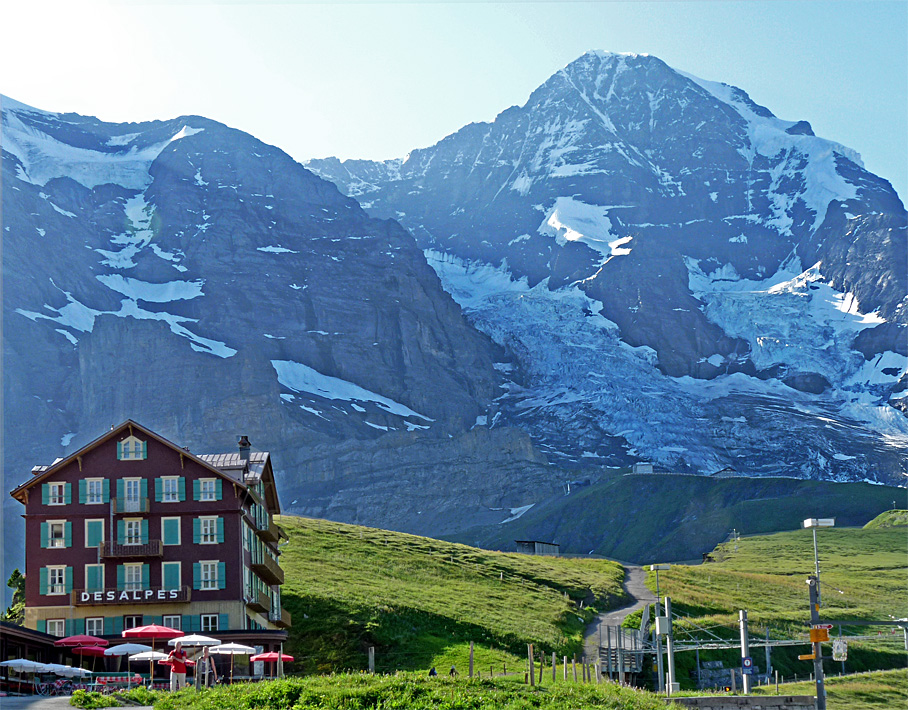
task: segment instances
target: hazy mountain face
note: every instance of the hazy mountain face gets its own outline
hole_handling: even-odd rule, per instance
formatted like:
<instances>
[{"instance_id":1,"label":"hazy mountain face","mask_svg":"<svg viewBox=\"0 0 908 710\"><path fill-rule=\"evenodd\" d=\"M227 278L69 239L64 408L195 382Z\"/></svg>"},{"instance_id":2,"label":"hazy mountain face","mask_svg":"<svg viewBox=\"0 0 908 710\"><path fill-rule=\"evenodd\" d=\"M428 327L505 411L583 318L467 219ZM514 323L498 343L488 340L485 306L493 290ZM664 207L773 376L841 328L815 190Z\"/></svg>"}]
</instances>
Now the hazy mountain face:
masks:
<instances>
[{"instance_id":1,"label":"hazy mountain face","mask_svg":"<svg viewBox=\"0 0 908 710\"><path fill-rule=\"evenodd\" d=\"M621 462L640 456L670 468L709 471L729 465L742 472L902 481L908 432L904 402L906 358L906 212L888 182L866 171L854 150L815 136L808 122L779 120L737 88L685 76L655 58L593 52L580 58L536 89L525 106L508 108L490 124L474 124L405 159L385 162L316 160L307 165L359 200L371 214L398 218L414 234L446 286L477 326L516 354L522 378L501 402L503 422L519 422L564 463Z\"/></svg>"}]
</instances>

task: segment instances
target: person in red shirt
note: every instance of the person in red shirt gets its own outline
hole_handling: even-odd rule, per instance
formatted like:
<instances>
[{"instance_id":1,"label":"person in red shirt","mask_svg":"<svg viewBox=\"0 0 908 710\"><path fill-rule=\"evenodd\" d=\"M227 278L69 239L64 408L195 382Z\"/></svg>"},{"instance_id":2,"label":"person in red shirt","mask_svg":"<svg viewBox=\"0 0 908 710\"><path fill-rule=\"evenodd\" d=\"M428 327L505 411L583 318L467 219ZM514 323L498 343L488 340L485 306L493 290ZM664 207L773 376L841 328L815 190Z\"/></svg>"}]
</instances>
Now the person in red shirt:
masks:
<instances>
[{"instance_id":1,"label":"person in red shirt","mask_svg":"<svg viewBox=\"0 0 908 710\"><path fill-rule=\"evenodd\" d=\"M182 648L181 642L177 641L173 649L168 656L171 665L170 688L172 692L186 686L186 662L188 655Z\"/></svg>"}]
</instances>

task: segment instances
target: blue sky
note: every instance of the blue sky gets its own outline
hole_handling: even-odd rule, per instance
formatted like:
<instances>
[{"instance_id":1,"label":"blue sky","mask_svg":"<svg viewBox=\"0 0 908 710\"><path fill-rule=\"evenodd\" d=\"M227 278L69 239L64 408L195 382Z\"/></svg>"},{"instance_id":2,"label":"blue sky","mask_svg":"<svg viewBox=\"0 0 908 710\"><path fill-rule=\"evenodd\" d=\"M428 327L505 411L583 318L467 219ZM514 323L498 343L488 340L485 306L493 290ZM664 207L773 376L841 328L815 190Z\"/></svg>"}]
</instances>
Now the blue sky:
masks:
<instances>
[{"instance_id":1,"label":"blue sky","mask_svg":"<svg viewBox=\"0 0 908 710\"><path fill-rule=\"evenodd\" d=\"M686 72L739 86L782 119L810 121L817 134L859 150L868 169L890 180L905 200L908 188L908 2L749 1L745 2L369 2L135 2L116 0L100 3L72 1L67 3L30 2L3 9L4 40L0 45L0 92L40 108L97 115L106 120L135 121L198 113L251 133L301 159L331 155L380 159L402 156L410 149L430 145L469 122L488 120L512 104L524 104L532 89L588 49L649 53Z\"/></svg>"}]
</instances>

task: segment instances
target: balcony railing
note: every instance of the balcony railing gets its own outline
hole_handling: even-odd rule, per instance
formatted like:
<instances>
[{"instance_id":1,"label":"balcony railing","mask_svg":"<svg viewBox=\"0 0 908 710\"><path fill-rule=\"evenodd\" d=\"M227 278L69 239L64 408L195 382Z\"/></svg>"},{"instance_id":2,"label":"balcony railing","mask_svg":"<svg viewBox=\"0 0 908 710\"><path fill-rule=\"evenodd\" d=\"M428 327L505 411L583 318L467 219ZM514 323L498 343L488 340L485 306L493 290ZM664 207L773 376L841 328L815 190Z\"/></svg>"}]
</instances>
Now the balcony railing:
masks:
<instances>
[{"instance_id":1,"label":"balcony railing","mask_svg":"<svg viewBox=\"0 0 908 710\"><path fill-rule=\"evenodd\" d=\"M268 584L284 584L284 572L276 562L266 555L259 561L254 561L251 565L251 569L263 579Z\"/></svg>"},{"instance_id":2,"label":"balcony railing","mask_svg":"<svg viewBox=\"0 0 908 710\"><path fill-rule=\"evenodd\" d=\"M100 546L100 554L101 558L157 557L163 557L163 544L161 540L149 540L144 543L137 543L131 544L108 541L103 541Z\"/></svg>"},{"instance_id":3,"label":"balcony railing","mask_svg":"<svg viewBox=\"0 0 908 710\"><path fill-rule=\"evenodd\" d=\"M285 610L282 606L278 611L271 611L269 615L269 620L278 626L284 628L290 627L292 622L290 613Z\"/></svg>"},{"instance_id":4,"label":"balcony railing","mask_svg":"<svg viewBox=\"0 0 908 710\"><path fill-rule=\"evenodd\" d=\"M146 497L142 498L112 498L113 514L139 513L148 513L150 510L150 499Z\"/></svg>"},{"instance_id":5,"label":"balcony railing","mask_svg":"<svg viewBox=\"0 0 908 710\"><path fill-rule=\"evenodd\" d=\"M278 542L280 534L280 530L273 520L269 519L267 526L263 524L257 527L256 531L260 538L268 542Z\"/></svg>"},{"instance_id":6,"label":"balcony railing","mask_svg":"<svg viewBox=\"0 0 908 710\"><path fill-rule=\"evenodd\" d=\"M268 595L260 591L254 591L251 595L247 596L245 602L246 606L255 611L262 612L266 612L270 610L271 606L271 600Z\"/></svg>"}]
</instances>

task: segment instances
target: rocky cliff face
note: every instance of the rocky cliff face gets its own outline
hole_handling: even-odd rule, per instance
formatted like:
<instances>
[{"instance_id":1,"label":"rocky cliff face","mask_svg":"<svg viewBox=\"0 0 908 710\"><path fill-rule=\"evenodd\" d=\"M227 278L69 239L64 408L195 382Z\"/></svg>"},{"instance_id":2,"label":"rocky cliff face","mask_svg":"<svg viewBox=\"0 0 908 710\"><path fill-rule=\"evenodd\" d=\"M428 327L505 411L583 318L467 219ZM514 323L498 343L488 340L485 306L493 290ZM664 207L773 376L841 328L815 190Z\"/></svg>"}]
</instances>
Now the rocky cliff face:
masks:
<instances>
[{"instance_id":1,"label":"rocky cliff face","mask_svg":"<svg viewBox=\"0 0 908 710\"><path fill-rule=\"evenodd\" d=\"M449 291L481 330L515 353L520 376L501 403L500 423L518 422L565 465L620 464L644 457L669 470L708 472L729 466L746 473L903 482L908 423L903 415L906 383L906 210L888 182L864 170L857 152L814 135L807 121L782 121L737 88L686 76L653 57L590 52L549 78L521 107L508 108L489 124L474 124L405 159L385 162L314 160L307 164L378 216L394 216L414 234Z\"/></svg>"},{"instance_id":2,"label":"rocky cliff face","mask_svg":"<svg viewBox=\"0 0 908 710\"><path fill-rule=\"evenodd\" d=\"M461 481L470 481L466 494L475 502L506 498L495 475L479 475L480 460L497 461L507 472L521 461L545 469L525 434L469 435L478 417L491 417L502 376L492 367L501 350L469 324L411 238L396 222L371 218L354 201L274 147L199 116L141 124L109 124L87 117L46 113L5 99L2 106L3 169L4 469L7 490L26 478L33 464L48 463L90 441L113 424L131 417L196 452L233 450L239 433L273 452L283 487L292 492L311 482L333 481L332 493L296 508L317 516L342 508L338 516L399 528L409 524L408 490L431 490L435 499L421 506L427 515L460 505ZM397 495L393 506L360 494L379 471ZM18 510L8 501L5 540L18 539ZM394 478L398 464L408 470L406 481ZM464 460L473 473L460 474Z\"/></svg>"}]
</instances>

